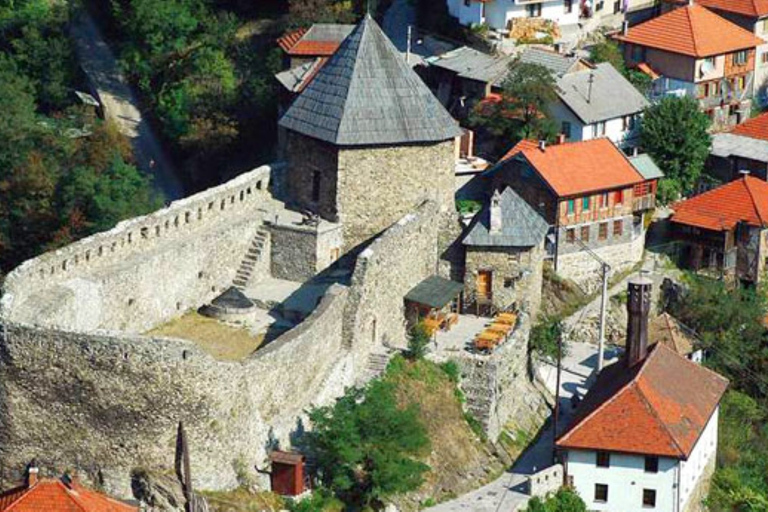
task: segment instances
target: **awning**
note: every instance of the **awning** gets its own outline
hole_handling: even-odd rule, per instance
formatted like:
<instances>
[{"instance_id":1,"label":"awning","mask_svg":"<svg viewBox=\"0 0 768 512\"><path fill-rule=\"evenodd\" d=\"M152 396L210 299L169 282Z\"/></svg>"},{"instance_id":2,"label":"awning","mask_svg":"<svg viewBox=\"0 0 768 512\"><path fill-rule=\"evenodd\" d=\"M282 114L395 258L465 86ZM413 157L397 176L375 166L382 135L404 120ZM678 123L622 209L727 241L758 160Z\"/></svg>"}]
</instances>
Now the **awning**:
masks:
<instances>
[{"instance_id":1,"label":"awning","mask_svg":"<svg viewBox=\"0 0 768 512\"><path fill-rule=\"evenodd\" d=\"M420 283L405 295L405 300L428 306L435 309L438 309L443 307L459 296L463 288L463 284L437 276L431 276Z\"/></svg>"}]
</instances>

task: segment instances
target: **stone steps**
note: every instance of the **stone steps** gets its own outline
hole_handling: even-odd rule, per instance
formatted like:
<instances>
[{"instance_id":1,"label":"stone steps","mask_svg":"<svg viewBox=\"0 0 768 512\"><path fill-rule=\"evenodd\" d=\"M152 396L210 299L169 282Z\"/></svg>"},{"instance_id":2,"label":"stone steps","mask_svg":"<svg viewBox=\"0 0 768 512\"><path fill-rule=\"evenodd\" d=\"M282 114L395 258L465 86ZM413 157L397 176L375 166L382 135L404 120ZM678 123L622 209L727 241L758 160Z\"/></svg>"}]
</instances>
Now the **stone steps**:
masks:
<instances>
[{"instance_id":1,"label":"stone steps","mask_svg":"<svg viewBox=\"0 0 768 512\"><path fill-rule=\"evenodd\" d=\"M233 285L238 289L242 291L246 286L252 275L257 263L261 261L262 252L265 248L268 237L268 233L262 230L258 230L253 238L239 267L233 280Z\"/></svg>"}]
</instances>

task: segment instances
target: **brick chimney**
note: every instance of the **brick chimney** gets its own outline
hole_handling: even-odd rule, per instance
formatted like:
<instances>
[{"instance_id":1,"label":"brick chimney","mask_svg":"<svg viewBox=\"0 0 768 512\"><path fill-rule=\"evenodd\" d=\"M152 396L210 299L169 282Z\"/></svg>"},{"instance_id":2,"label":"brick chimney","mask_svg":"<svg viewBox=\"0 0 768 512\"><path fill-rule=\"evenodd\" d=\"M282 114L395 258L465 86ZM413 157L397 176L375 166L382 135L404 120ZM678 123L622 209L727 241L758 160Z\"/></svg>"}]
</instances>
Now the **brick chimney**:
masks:
<instances>
[{"instance_id":1,"label":"brick chimney","mask_svg":"<svg viewBox=\"0 0 768 512\"><path fill-rule=\"evenodd\" d=\"M490 207L489 232L492 234L497 234L501 232L502 226L502 215L500 203L501 195L500 191L496 190L491 198Z\"/></svg>"},{"instance_id":2,"label":"brick chimney","mask_svg":"<svg viewBox=\"0 0 768 512\"><path fill-rule=\"evenodd\" d=\"M27 478L26 483L28 488L32 487L37 483L39 479L38 475L39 473L39 469L37 466L37 462L33 459L28 466L27 471Z\"/></svg>"},{"instance_id":3,"label":"brick chimney","mask_svg":"<svg viewBox=\"0 0 768 512\"><path fill-rule=\"evenodd\" d=\"M648 346L648 320L651 304L652 281L645 277L640 276L630 279L628 285L628 295L627 302L628 320L625 357L627 366L631 367L645 359Z\"/></svg>"}]
</instances>

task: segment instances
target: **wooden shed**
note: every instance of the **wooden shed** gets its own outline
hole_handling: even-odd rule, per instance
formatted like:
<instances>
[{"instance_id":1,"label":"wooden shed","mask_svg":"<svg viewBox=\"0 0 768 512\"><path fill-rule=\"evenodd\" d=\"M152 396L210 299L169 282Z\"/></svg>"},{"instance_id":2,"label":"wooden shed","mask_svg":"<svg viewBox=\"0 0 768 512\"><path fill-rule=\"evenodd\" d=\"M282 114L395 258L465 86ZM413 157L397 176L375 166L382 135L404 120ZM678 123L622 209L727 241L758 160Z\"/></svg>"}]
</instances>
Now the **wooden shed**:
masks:
<instances>
[{"instance_id":1,"label":"wooden shed","mask_svg":"<svg viewBox=\"0 0 768 512\"><path fill-rule=\"evenodd\" d=\"M302 494L306 489L304 474L304 468L305 458L301 453L289 452L275 450L270 455L270 459L272 468L271 473L271 488L274 493L285 496L297 496Z\"/></svg>"}]
</instances>

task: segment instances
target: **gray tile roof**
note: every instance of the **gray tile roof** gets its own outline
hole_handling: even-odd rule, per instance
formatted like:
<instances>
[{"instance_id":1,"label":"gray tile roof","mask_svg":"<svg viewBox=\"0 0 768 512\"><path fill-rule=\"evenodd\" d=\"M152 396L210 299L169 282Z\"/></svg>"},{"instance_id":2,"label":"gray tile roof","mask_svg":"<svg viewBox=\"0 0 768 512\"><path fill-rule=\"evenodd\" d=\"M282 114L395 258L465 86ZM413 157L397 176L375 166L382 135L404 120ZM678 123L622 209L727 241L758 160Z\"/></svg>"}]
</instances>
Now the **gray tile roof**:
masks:
<instances>
[{"instance_id":1,"label":"gray tile roof","mask_svg":"<svg viewBox=\"0 0 768 512\"><path fill-rule=\"evenodd\" d=\"M664 178L664 174L649 155L647 153L634 156L628 158L633 167L647 180Z\"/></svg>"},{"instance_id":2,"label":"gray tile roof","mask_svg":"<svg viewBox=\"0 0 768 512\"><path fill-rule=\"evenodd\" d=\"M768 162L768 141L753 138L729 133L719 133L712 136L712 145L711 154L723 158L728 158L732 156L764 162Z\"/></svg>"},{"instance_id":3,"label":"gray tile roof","mask_svg":"<svg viewBox=\"0 0 768 512\"><path fill-rule=\"evenodd\" d=\"M564 75L572 70L580 60L578 56L566 56L555 52L540 48L532 47L528 47L518 54L521 62L541 65L547 68L557 77Z\"/></svg>"},{"instance_id":4,"label":"gray tile roof","mask_svg":"<svg viewBox=\"0 0 768 512\"><path fill-rule=\"evenodd\" d=\"M301 38L302 41L343 41L354 29L356 25L348 24L314 24Z\"/></svg>"},{"instance_id":5,"label":"gray tile roof","mask_svg":"<svg viewBox=\"0 0 768 512\"><path fill-rule=\"evenodd\" d=\"M438 309L443 307L459 296L463 288L463 284L434 275L427 278L410 290L404 297L406 300Z\"/></svg>"},{"instance_id":6,"label":"gray tile roof","mask_svg":"<svg viewBox=\"0 0 768 512\"><path fill-rule=\"evenodd\" d=\"M558 79L559 97L570 110L586 124L590 124L627 115L639 113L649 105L648 100L609 63L601 63L593 70L586 70L569 73ZM591 97L589 91L589 86L590 76L593 76Z\"/></svg>"},{"instance_id":7,"label":"gray tile roof","mask_svg":"<svg viewBox=\"0 0 768 512\"><path fill-rule=\"evenodd\" d=\"M275 74L275 77L284 88L291 92L299 92L303 83L306 79L313 71L315 67L320 63L322 59L318 58L290 69Z\"/></svg>"},{"instance_id":8,"label":"gray tile roof","mask_svg":"<svg viewBox=\"0 0 768 512\"><path fill-rule=\"evenodd\" d=\"M510 64L514 59L510 56L494 56L468 47L464 46L428 60L431 65L454 72L460 77L487 83L495 83L503 79L506 75Z\"/></svg>"},{"instance_id":9,"label":"gray tile roof","mask_svg":"<svg viewBox=\"0 0 768 512\"><path fill-rule=\"evenodd\" d=\"M461 135L460 127L410 67L373 19L367 15L299 96L278 123L287 129L340 146L399 144L448 140Z\"/></svg>"},{"instance_id":10,"label":"gray tile roof","mask_svg":"<svg viewBox=\"0 0 768 512\"><path fill-rule=\"evenodd\" d=\"M500 195L500 206L502 219L500 232L490 233L490 205L488 204L476 215L463 241L463 245L476 246L513 247L532 247L542 242L549 229L549 225L543 217L511 188L507 187Z\"/></svg>"}]
</instances>

